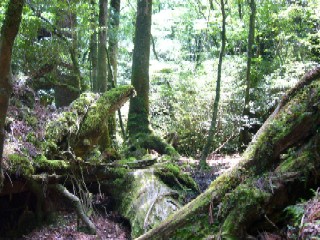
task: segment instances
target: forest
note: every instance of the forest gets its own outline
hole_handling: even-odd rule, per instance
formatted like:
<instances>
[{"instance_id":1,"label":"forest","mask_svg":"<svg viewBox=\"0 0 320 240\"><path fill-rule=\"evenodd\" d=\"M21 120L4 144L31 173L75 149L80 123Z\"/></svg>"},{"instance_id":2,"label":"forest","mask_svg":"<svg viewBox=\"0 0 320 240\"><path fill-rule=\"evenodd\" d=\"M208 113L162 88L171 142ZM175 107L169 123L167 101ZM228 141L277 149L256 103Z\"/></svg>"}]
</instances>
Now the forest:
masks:
<instances>
[{"instance_id":1,"label":"forest","mask_svg":"<svg viewBox=\"0 0 320 240\"><path fill-rule=\"evenodd\" d=\"M141 240L246 239L269 240L294 239L320 239L320 0L89 0L0 0L0 239L99 239L117 240L134 239Z\"/></svg>"}]
</instances>

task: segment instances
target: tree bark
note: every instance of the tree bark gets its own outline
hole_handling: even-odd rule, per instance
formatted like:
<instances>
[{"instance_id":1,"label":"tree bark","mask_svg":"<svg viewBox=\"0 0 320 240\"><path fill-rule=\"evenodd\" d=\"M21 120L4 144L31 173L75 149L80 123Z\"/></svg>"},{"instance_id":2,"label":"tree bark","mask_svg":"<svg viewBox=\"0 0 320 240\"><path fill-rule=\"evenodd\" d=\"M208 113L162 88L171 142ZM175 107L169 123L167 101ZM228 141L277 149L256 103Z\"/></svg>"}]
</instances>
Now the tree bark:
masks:
<instances>
[{"instance_id":1,"label":"tree bark","mask_svg":"<svg viewBox=\"0 0 320 240\"><path fill-rule=\"evenodd\" d=\"M106 50L107 36L107 22L108 0L99 0L99 31L98 36L99 40L98 45L98 65L97 72L98 92L102 93L108 90L107 81L107 54Z\"/></svg>"},{"instance_id":2,"label":"tree bark","mask_svg":"<svg viewBox=\"0 0 320 240\"><path fill-rule=\"evenodd\" d=\"M132 76L131 81L136 91L136 97L132 98L131 97L129 111L128 122L127 129L128 127L129 136L133 136L139 133L150 133L149 112L149 70L150 48L151 29L152 5L152 0L138 0L137 14L136 23L134 45L133 59L132 68Z\"/></svg>"},{"instance_id":3,"label":"tree bark","mask_svg":"<svg viewBox=\"0 0 320 240\"><path fill-rule=\"evenodd\" d=\"M0 46L0 189L1 191L3 180L2 165L2 161L3 147L5 135L4 128L5 120L8 107L9 99L12 91L11 74L11 58L14 41L18 32L22 16L22 11L25 1L23 0L11 0L8 5L5 15L5 19L1 29Z\"/></svg>"},{"instance_id":4,"label":"tree bark","mask_svg":"<svg viewBox=\"0 0 320 240\"><path fill-rule=\"evenodd\" d=\"M247 57L246 81L245 99L243 112L242 114L242 118L245 119L246 123L243 127L243 128L240 132L239 147L243 150L249 143L251 139L250 138L249 130L250 126L250 99L251 77L251 66L253 55L253 48L255 32L255 27L256 7L255 0L250 0L250 6L251 12L249 26L248 42Z\"/></svg>"},{"instance_id":5,"label":"tree bark","mask_svg":"<svg viewBox=\"0 0 320 240\"><path fill-rule=\"evenodd\" d=\"M108 66L109 64L108 73L108 83L110 87L111 88L115 87L117 83L118 62L117 57L118 59L118 37L120 13L120 0L110 0L109 23L108 36L109 36L108 53ZM115 113L111 115L110 116L108 120L109 126L108 125L109 131L109 135L113 141L115 141L116 129L116 115Z\"/></svg>"},{"instance_id":6,"label":"tree bark","mask_svg":"<svg viewBox=\"0 0 320 240\"><path fill-rule=\"evenodd\" d=\"M118 55L118 35L120 20L119 22L120 16L120 0L111 0L110 5L109 21L110 25L110 29L108 30L109 40L109 44L108 48L109 56L110 63L112 67L112 74L109 69L108 79L108 82L112 84L113 82L115 86L117 82L117 77L118 59L117 61Z\"/></svg>"},{"instance_id":7,"label":"tree bark","mask_svg":"<svg viewBox=\"0 0 320 240\"><path fill-rule=\"evenodd\" d=\"M200 163L201 167L205 167L207 165L206 163L206 159L212 147L213 138L215 133L216 127L216 123L219 107L220 96L221 80L222 64L225 51L226 41L226 21L225 4L224 0L220 0L220 4L222 16L222 21L221 42L221 47L219 57L218 70L217 74L216 89L216 94L213 109L213 111L211 123L209 131L209 134L200 159Z\"/></svg>"},{"instance_id":8,"label":"tree bark","mask_svg":"<svg viewBox=\"0 0 320 240\"><path fill-rule=\"evenodd\" d=\"M253 234L264 231L271 221L276 225L279 220L279 213L288 205L293 203L302 197L301 193L309 191L311 187L316 187L320 177L317 173L320 169L320 150L319 145L320 137L318 129L320 128L320 104L319 100L320 82L320 66L304 76L302 80L288 94L284 96L278 107L261 129L255 139L247 149L241 162L230 171L222 175L212 183L208 190L178 211L157 227L137 239L148 239L190 239L195 233L190 230L191 226L196 229L199 227L199 231L195 235L200 238L214 236L218 239L247 239L248 233Z\"/></svg>"},{"instance_id":9,"label":"tree bark","mask_svg":"<svg viewBox=\"0 0 320 240\"><path fill-rule=\"evenodd\" d=\"M93 32L92 33L90 41L90 50L91 70L91 88L93 92L98 92L97 73L98 55L97 36L96 26L96 22L95 20L96 16L94 13L95 5L95 1L91 1L91 4L93 13L91 17L91 27Z\"/></svg>"}]
</instances>

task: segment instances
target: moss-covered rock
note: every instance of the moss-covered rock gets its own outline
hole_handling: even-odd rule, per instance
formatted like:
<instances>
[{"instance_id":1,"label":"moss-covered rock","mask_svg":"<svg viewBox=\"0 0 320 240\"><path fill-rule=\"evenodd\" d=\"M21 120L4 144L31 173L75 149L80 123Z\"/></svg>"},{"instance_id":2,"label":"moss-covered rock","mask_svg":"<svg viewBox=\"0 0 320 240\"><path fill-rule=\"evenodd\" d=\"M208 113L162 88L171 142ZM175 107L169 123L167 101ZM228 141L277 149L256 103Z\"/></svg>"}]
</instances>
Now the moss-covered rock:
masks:
<instances>
[{"instance_id":1,"label":"moss-covered rock","mask_svg":"<svg viewBox=\"0 0 320 240\"><path fill-rule=\"evenodd\" d=\"M167 185L172 188L177 187L181 189L179 190L190 190L198 192L200 191L198 186L194 180L187 174L182 172L179 167L180 166L170 163L166 164L162 164L155 169L155 175L162 181Z\"/></svg>"}]
</instances>

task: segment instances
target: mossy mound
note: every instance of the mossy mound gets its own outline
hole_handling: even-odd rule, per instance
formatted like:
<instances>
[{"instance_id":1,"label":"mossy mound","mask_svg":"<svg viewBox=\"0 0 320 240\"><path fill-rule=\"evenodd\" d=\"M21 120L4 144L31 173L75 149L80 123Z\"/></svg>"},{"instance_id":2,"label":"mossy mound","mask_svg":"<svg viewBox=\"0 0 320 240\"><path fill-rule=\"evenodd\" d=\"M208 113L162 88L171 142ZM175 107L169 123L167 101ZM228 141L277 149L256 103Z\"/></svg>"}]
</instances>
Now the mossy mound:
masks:
<instances>
[{"instance_id":1,"label":"mossy mound","mask_svg":"<svg viewBox=\"0 0 320 240\"><path fill-rule=\"evenodd\" d=\"M127 149L125 149L125 155L128 156L133 156L138 159L141 158L149 152L153 150L160 154L165 154L169 155L173 157L178 157L179 155L177 151L169 144L165 142L162 138L151 133L150 134L144 133L140 133L130 137L130 138L127 143Z\"/></svg>"},{"instance_id":2,"label":"mossy mound","mask_svg":"<svg viewBox=\"0 0 320 240\"><path fill-rule=\"evenodd\" d=\"M181 190L189 190L199 192L199 188L195 181L187 174L182 172L179 167L180 166L170 163L166 164L163 164L159 166L155 169L155 175L162 181L167 185L172 188L177 187Z\"/></svg>"},{"instance_id":3,"label":"mossy mound","mask_svg":"<svg viewBox=\"0 0 320 240\"><path fill-rule=\"evenodd\" d=\"M31 160L26 157L22 155L16 154L12 154L8 156L8 164L7 171L12 174L18 175L19 176L28 177L32 175L35 171Z\"/></svg>"}]
</instances>

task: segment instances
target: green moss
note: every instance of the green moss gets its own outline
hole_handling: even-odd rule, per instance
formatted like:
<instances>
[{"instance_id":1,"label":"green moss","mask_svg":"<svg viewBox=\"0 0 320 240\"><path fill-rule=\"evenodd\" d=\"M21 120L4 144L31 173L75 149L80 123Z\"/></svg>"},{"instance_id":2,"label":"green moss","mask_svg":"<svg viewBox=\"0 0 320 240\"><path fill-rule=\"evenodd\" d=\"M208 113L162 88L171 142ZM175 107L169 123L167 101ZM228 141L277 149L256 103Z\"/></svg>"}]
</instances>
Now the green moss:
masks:
<instances>
[{"instance_id":1,"label":"green moss","mask_svg":"<svg viewBox=\"0 0 320 240\"><path fill-rule=\"evenodd\" d=\"M155 169L155 175L162 181L170 187L175 188L178 186L180 188L184 188L180 190L192 189L191 190L199 192L199 188L195 181L188 175L184 173L180 170L179 166L175 165L176 164L168 163L170 164L165 164Z\"/></svg>"},{"instance_id":2,"label":"green moss","mask_svg":"<svg viewBox=\"0 0 320 240\"><path fill-rule=\"evenodd\" d=\"M34 169L32 164L30 160L27 157L19 155L20 154L12 154L8 156L8 158L10 167L9 168L10 173L25 176L30 176L34 173Z\"/></svg>"},{"instance_id":3,"label":"green moss","mask_svg":"<svg viewBox=\"0 0 320 240\"><path fill-rule=\"evenodd\" d=\"M44 156L43 156L36 158L34 161L34 163L36 167L37 168L49 170L54 170L52 171L59 170L66 170L70 168L70 164L66 161L62 160L46 160L48 159Z\"/></svg>"},{"instance_id":4,"label":"green moss","mask_svg":"<svg viewBox=\"0 0 320 240\"><path fill-rule=\"evenodd\" d=\"M262 205L271 194L261 190L251 185L245 184L240 184L236 189L229 194L224 197L221 204L220 212L222 217L226 217L223 223L222 230L223 239L236 239L240 237L238 236L243 236L244 232L241 232L244 230L243 227L246 226L246 221L252 217L256 216L259 214L261 203Z\"/></svg>"},{"instance_id":5,"label":"green moss","mask_svg":"<svg viewBox=\"0 0 320 240\"><path fill-rule=\"evenodd\" d=\"M276 171L281 173L292 172L306 173L307 175L310 171L311 170L316 169L316 166L314 150L315 143L313 141L309 141L303 148L292 148L287 151L283 160L277 168Z\"/></svg>"},{"instance_id":6,"label":"green moss","mask_svg":"<svg viewBox=\"0 0 320 240\"><path fill-rule=\"evenodd\" d=\"M106 120L106 116L112 112L115 111L117 106L115 106L118 101L125 96L129 95L129 93L133 91L133 87L131 85L128 85L124 86L120 86L109 91L108 91L99 98L95 104L91 105L89 112L82 126L81 125L80 135L84 135L88 133L89 132L93 132L100 129L104 124Z\"/></svg>"},{"instance_id":7,"label":"green moss","mask_svg":"<svg viewBox=\"0 0 320 240\"><path fill-rule=\"evenodd\" d=\"M59 116L57 120L53 121L50 122L46 128L46 139L49 141L58 142L62 141L65 136L69 135L78 131L78 121L79 117L77 113L78 112L72 111L70 112L64 112Z\"/></svg>"},{"instance_id":8,"label":"green moss","mask_svg":"<svg viewBox=\"0 0 320 240\"><path fill-rule=\"evenodd\" d=\"M175 149L170 145L167 143L160 137L153 134L141 133L139 133L130 138L128 144L128 149L125 150L125 155L130 156L134 155L133 156L137 158L140 158L144 156L150 150L154 150L160 154L166 154L171 156L172 157L178 157L179 155Z\"/></svg>"},{"instance_id":9,"label":"green moss","mask_svg":"<svg viewBox=\"0 0 320 240\"><path fill-rule=\"evenodd\" d=\"M210 224L209 221L208 214L206 213L201 213L188 217L190 218L185 220L189 223L191 223L177 229L174 233L170 234L170 238L168 238L172 240L179 239L190 239L194 240L207 239L207 237L212 237L215 235L212 233L218 232L219 229L217 223Z\"/></svg>"}]
</instances>

